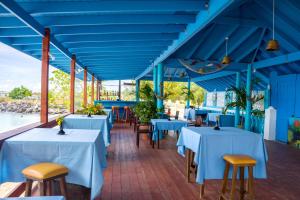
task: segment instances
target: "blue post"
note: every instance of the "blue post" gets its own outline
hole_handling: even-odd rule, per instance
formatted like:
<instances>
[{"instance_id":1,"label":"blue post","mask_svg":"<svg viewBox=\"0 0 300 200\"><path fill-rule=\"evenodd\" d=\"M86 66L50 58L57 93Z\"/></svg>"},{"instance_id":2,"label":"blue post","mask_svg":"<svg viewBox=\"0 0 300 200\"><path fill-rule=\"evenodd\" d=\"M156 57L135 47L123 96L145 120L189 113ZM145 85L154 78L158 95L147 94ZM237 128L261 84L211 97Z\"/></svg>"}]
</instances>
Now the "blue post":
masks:
<instances>
[{"instance_id":1,"label":"blue post","mask_svg":"<svg viewBox=\"0 0 300 200\"><path fill-rule=\"evenodd\" d=\"M264 98L264 109L267 109L270 105L270 86L268 83L267 88L265 91Z\"/></svg>"},{"instance_id":2,"label":"blue post","mask_svg":"<svg viewBox=\"0 0 300 200\"><path fill-rule=\"evenodd\" d=\"M140 100L140 96L139 92L140 88L140 80L136 80L136 101L139 102Z\"/></svg>"},{"instance_id":3,"label":"blue post","mask_svg":"<svg viewBox=\"0 0 300 200\"><path fill-rule=\"evenodd\" d=\"M189 77L187 85L188 92L187 96L188 94L188 97L186 103L186 108L190 108L190 98L191 90L190 92L191 86L191 82Z\"/></svg>"},{"instance_id":4,"label":"blue post","mask_svg":"<svg viewBox=\"0 0 300 200\"><path fill-rule=\"evenodd\" d=\"M252 66L250 63L248 66L247 72L247 76L246 93L247 98L246 105L246 109L245 124L245 128L246 130L250 130L251 124L251 116L252 106L250 98L251 98L251 94L252 88L251 89L252 75Z\"/></svg>"},{"instance_id":5,"label":"blue post","mask_svg":"<svg viewBox=\"0 0 300 200\"><path fill-rule=\"evenodd\" d=\"M157 99L157 108L159 109L163 108L163 100L162 98L164 94L163 88L164 90L164 82L163 77L164 79L163 70L163 66L162 64L158 64L157 69L157 92L158 96L159 96L161 97Z\"/></svg>"},{"instance_id":6,"label":"blue post","mask_svg":"<svg viewBox=\"0 0 300 200\"><path fill-rule=\"evenodd\" d=\"M235 127L238 127L240 122L240 109L239 107L235 107ZM240 88L241 80L241 76L240 72L237 72L236 75L236 88ZM237 97L236 95L236 99L237 101Z\"/></svg>"},{"instance_id":7,"label":"blue post","mask_svg":"<svg viewBox=\"0 0 300 200\"><path fill-rule=\"evenodd\" d=\"M207 103L207 91L205 91L203 105L203 107L206 107Z\"/></svg>"},{"instance_id":8,"label":"blue post","mask_svg":"<svg viewBox=\"0 0 300 200\"><path fill-rule=\"evenodd\" d=\"M154 66L153 69L153 89L155 96L157 93L157 66Z\"/></svg>"}]
</instances>

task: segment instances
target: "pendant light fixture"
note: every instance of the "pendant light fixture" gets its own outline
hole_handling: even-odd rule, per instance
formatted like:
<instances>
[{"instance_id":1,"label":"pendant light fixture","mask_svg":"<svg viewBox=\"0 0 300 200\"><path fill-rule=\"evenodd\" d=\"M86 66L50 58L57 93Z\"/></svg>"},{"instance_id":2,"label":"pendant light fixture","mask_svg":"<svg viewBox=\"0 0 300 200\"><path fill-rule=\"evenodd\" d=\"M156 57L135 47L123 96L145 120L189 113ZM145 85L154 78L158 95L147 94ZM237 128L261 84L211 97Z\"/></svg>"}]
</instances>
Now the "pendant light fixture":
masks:
<instances>
[{"instance_id":1,"label":"pendant light fixture","mask_svg":"<svg viewBox=\"0 0 300 200\"><path fill-rule=\"evenodd\" d=\"M226 53L222 61L222 64L226 65L230 64L231 60L231 59L228 55L228 42L229 38L227 36L225 39L226 49Z\"/></svg>"},{"instance_id":2,"label":"pendant light fixture","mask_svg":"<svg viewBox=\"0 0 300 200\"><path fill-rule=\"evenodd\" d=\"M272 27L273 25L272 29L273 33L272 37L273 36L271 40L269 40L269 41L266 48L267 51L275 51L279 50L279 44L277 40L275 40L275 0L273 0L273 22Z\"/></svg>"}]
</instances>

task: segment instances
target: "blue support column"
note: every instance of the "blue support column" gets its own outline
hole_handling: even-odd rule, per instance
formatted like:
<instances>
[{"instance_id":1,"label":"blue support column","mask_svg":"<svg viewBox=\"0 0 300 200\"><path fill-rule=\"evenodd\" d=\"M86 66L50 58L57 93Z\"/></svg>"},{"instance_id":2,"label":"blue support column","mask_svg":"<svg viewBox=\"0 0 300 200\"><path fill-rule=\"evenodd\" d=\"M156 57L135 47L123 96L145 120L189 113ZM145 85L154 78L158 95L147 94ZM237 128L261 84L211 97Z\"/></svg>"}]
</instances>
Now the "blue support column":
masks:
<instances>
[{"instance_id":1,"label":"blue support column","mask_svg":"<svg viewBox=\"0 0 300 200\"><path fill-rule=\"evenodd\" d=\"M270 86L268 83L267 88L265 91L264 98L264 109L267 109L270 105Z\"/></svg>"},{"instance_id":2,"label":"blue support column","mask_svg":"<svg viewBox=\"0 0 300 200\"><path fill-rule=\"evenodd\" d=\"M186 103L186 108L190 108L190 98L191 90L190 92L191 86L191 82L189 77L187 85L188 92L187 96L188 94L188 97Z\"/></svg>"},{"instance_id":3,"label":"blue support column","mask_svg":"<svg viewBox=\"0 0 300 200\"><path fill-rule=\"evenodd\" d=\"M139 102L140 100L140 80L136 80L136 101Z\"/></svg>"},{"instance_id":4,"label":"blue support column","mask_svg":"<svg viewBox=\"0 0 300 200\"><path fill-rule=\"evenodd\" d=\"M164 95L164 90L163 92L164 86L164 82L163 78L164 78L163 70L163 66L162 64L158 64L157 69L157 92L158 96L162 97L161 98L158 98L157 101L157 107L158 109L162 109L163 107L163 100L162 98Z\"/></svg>"},{"instance_id":5,"label":"blue support column","mask_svg":"<svg viewBox=\"0 0 300 200\"><path fill-rule=\"evenodd\" d=\"M206 107L207 103L207 91L205 91L203 105L203 107Z\"/></svg>"},{"instance_id":6,"label":"blue support column","mask_svg":"<svg viewBox=\"0 0 300 200\"><path fill-rule=\"evenodd\" d=\"M241 108L237 107L235 109L235 127L238 127L240 122L240 109ZM236 88L240 88L241 80L241 74L242 73L238 72L236 74ZM237 99L237 95L235 98Z\"/></svg>"},{"instance_id":7,"label":"blue support column","mask_svg":"<svg viewBox=\"0 0 300 200\"><path fill-rule=\"evenodd\" d=\"M251 116L252 106L250 98L251 98L251 94L252 90L251 86L252 78L252 66L250 63L248 66L247 73L247 77L246 92L247 100L246 105L246 109L245 124L245 128L246 130L250 130L251 124Z\"/></svg>"},{"instance_id":8,"label":"blue support column","mask_svg":"<svg viewBox=\"0 0 300 200\"><path fill-rule=\"evenodd\" d=\"M157 66L154 66L153 69L153 90L155 95L157 95Z\"/></svg>"}]
</instances>

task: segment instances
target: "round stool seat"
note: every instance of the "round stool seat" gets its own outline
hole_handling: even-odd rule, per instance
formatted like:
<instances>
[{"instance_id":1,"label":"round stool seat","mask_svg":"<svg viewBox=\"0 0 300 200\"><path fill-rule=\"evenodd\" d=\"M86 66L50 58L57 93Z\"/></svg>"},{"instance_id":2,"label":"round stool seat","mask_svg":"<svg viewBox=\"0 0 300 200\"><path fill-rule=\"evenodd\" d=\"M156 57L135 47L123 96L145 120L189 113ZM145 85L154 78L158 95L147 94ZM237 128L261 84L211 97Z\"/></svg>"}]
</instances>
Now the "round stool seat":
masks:
<instances>
[{"instance_id":1,"label":"round stool seat","mask_svg":"<svg viewBox=\"0 0 300 200\"><path fill-rule=\"evenodd\" d=\"M63 175L68 174L68 168L62 165L57 164L53 163L41 163L33 165L32 165L24 169L22 172L26 177L31 178L37 180L43 180L48 179L59 176Z\"/></svg>"},{"instance_id":2,"label":"round stool seat","mask_svg":"<svg viewBox=\"0 0 300 200\"><path fill-rule=\"evenodd\" d=\"M236 155L233 154L229 155L224 155L223 158L226 163L223 180L222 189L221 194L219 199L222 200L228 199L225 196L227 190L228 174L229 176L230 165L234 166L233 167L232 178L232 184L230 192L230 196L229 199L231 200L235 199L235 194L236 186L238 171L239 170L240 189L239 191L240 195L240 199L244 199L244 195L247 193L249 195L249 199L253 200L254 198L254 182L253 169L256 164L256 160L250 156L246 155ZM246 191L245 189L245 170L246 166L248 169L248 180L247 189Z\"/></svg>"},{"instance_id":3,"label":"round stool seat","mask_svg":"<svg viewBox=\"0 0 300 200\"><path fill-rule=\"evenodd\" d=\"M223 159L233 165L256 165L256 160L253 158L249 156L245 155L225 155L224 154Z\"/></svg>"}]
</instances>

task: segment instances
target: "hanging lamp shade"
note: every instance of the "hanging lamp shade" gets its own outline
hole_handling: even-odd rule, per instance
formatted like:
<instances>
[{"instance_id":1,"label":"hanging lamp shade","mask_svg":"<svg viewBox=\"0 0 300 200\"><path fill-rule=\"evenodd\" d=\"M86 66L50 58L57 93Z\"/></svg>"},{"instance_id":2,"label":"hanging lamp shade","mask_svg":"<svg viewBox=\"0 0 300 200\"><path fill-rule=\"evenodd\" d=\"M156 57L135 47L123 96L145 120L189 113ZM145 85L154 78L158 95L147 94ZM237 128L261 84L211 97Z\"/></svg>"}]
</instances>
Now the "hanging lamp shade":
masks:
<instances>
[{"instance_id":1,"label":"hanging lamp shade","mask_svg":"<svg viewBox=\"0 0 300 200\"><path fill-rule=\"evenodd\" d=\"M271 40L269 40L269 41L266 48L267 51L275 51L279 50L279 42L277 40L273 39Z\"/></svg>"},{"instance_id":2,"label":"hanging lamp shade","mask_svg":"<svg viewBox=\"0 0 300 200\"><path fill-rule=\"evenodd\" d=\"M231 59L228 55L228 43L229 37L226 37L225 39L225 43L226 47L225 45L226 52L225 57L224 55L223 59L221 63L224 65L226 65L230 64L231 60Z\"/></svg>"},{"instance_id":3,"label":"hanging lamp shade","mask_svg":"<svg viewBox=\"0 0 300 200\"><path fill-rule=\"evenodd\" d=\"M272 35L273 33L272 37L273 36L271 40L270 39L266 47L266 50L272 52L270 51L275 51L279 50L279 43L276 39L275 41L275 0L273 0L273 10L272 17L273 15L272 26Z\"/></svg>"},{"instance_id":4,"label":"hanging lamp shade","mask_svg":"<svg viewBox=\"0 0 300 200\"><path fill-rule=\"evenodd\" d=\"M222 64L225 65L227 65L231 63L231 58L230 57L226 55L226 57L225 55L222 61Z\"/></svg>"}]
</instances>

